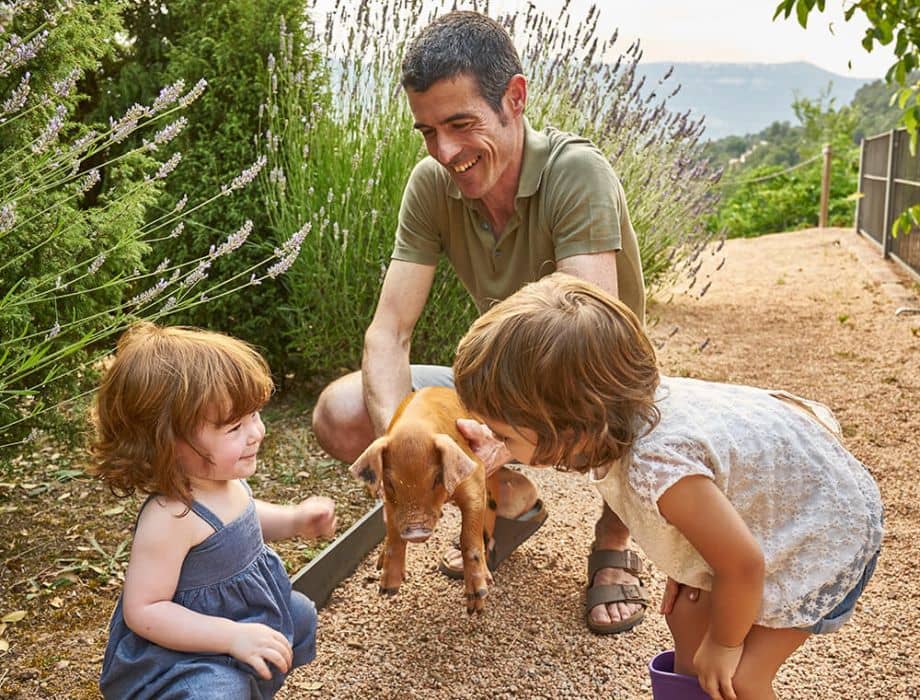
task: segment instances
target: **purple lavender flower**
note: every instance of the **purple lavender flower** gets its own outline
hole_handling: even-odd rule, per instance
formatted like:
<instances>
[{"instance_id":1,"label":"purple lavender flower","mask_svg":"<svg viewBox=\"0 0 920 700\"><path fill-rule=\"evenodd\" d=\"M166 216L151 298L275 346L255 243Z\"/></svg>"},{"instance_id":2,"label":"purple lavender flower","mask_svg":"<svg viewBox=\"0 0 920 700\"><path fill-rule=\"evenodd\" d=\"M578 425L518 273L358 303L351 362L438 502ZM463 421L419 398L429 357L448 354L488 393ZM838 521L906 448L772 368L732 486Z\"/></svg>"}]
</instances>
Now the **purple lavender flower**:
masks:
<instances>
[{"instance_id":1,"label":"purple lavender flower","mask_svg":"<svg viewBox=\"0 0 920 700\"><path fill-rule=\"evenodd\" d=\"M155 114L160 112L178 100L185 88L185 82L182 78L174 83L162 88L158 96L154 101L150 109L151 113Z\"/></svg>"},{"instance_id":2,"label":"purple lavender flower","mask_svg":"<svg viewBox=\"0 0 920 700\"><path fill-rule=\"evenodd\" d=\"M23 108L26 102L31 89L29 83L31 76L31 72L26 72L22 77L19 84L10 94L0 107L0 115L10 114L17 112Z\"/></svg>"},{"instance_id":3,"label":"purple lavender flower","mask_svg":"<svg viewBox=\"0 0 920 700\"><path fill-rule=\"evenodd\" d=\"M53 116L49 121L37 139L31 146L33 153L39 154L45 151L48 147L57 137L63 125L67 111L65 105L58 105Z\"/></svg>"}]
</instances>

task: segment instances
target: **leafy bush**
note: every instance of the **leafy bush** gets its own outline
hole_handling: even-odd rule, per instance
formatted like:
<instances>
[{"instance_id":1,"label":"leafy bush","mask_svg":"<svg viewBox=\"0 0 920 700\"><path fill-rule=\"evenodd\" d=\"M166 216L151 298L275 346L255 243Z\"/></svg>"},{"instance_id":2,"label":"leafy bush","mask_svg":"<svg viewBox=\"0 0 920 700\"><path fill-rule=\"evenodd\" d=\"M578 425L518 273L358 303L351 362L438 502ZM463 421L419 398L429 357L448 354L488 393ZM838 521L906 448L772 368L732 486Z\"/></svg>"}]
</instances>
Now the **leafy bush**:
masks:
<instances>
[{"instance_id":1,"label":"leafy bush","mask_svg":"<svg viewBox=\"0 0 920 700\"><path fill-rule=\"evenodd\" d=\"M290 221L308 220L312 226L302 255L288 276L290 295L285 310L294 322L278 330L310 370L325 371L356 367L360 361L364 331L371 320L382 277L391 254L401 195L413 165L425 154L421 138L413 132L411 113L397 80L405 43L435 16L422 14L413 0L393 0L379 4L341 5L305 57L294 38L284 38L282 54L271 62L269 99L265 105L261 147L268 163L261 180L272 225L283 227ZM649 286L663 283L709 239L702 223L714 200L708 189L718 176L699 160L698 140L703 125L666 109L667 96L646 96L634 75L641 52L636 45L616 67L601 65L601 57L614 41L600 41L596 35L596 13L575 32L565 32L566 17L549 17L531 9L502 18L517 43L530 81L528 115L535 128L548 124L587 135L609 156L624 183ZM465 331L476 312L464 290L443 265L413 339L413 361L449 363L459 336Z\"/></svg>"},{"instance_id":2,"label":"leafy bush","mask_svg":"<svg viewBox=\"0 0 920 700\"><path fill-rule=\"evenodd\" d=\"M709 220L709 230L724 230L729 237L748 237L818 225L823 169L823 147L829 143L832 153L828 223L832 226L852 225L855 206L853 196L857 188L859 152L853 138L860 115L858 110L848 106L836 109L827 92L815 100L799 99L792 104L800 125L780 131L780 141L759 143L749 158L730 169L720 185L725 190L718 211ZM773 157L782 152L783 158Z\"/></svg>"},{"instance_id":3,"label":"leafy bush","mask_svg":"<svg viewBox=\"0 0 920 700\"><path fill-rule=\"evenodd\" d=\"M94 69L121 29L116 1L96 2L68 2L52 13L30 2L1 6L0 25L0 235L4 253L0 266L0 452L15 445L31 428L56 423L63 404L91 386L94 362L109 352L113 337L135 318L159 319L278 276L294 261L303 235L299 232L251 266L209 283L209 270L220 267L244 244L253 224L246 222L222 241L214 237L192 255L174 260L163 255L163 243L180 237L186 215L198 213L219 199L226 202L256 176L257 169L241 174L206 200L189 204L186 197L171 203L167 212L148 218L149 207L161 196L164 182L181 161L181 153L166 153L167 145L188 122L181 114L206 89L203 82L189 89L180 81L164 88L149 104L136 104L106 125L83 125L73 117L81 105L76 89L84 72ZM134 134L139 145L125 150L120 145Z\"/></svg>"},{"instance_id":4,"label":"leafy bush","mask_svg":"<svg viewBox=\"0 0 920 700\"><path fill-rule=\"evenodd\" d=\"M154 218L183 195L194 201L205 199L257 160L255 137L260 128L259 107L264 98L266 56L278 51L278 22L284 17L301 46L306 4L300 0L141 0L128 4L124 15L129 42L124 43L116 60L109 62L99 77L97 114L105 120L136 103L150 103L162 85L184 80L189 84L206 77L209 90L188 110L188 126L176 140L176 147L183 152L183 163L165 185L164 195L149 212ZM250 267L272 248L266 213L259 193L253 188L186 218L184 235L161 243L164 255L174 259L187 258L219 236L231 233L247 220L252 220L251 246L227 261L222 270L212 271L216 279L224 279ZM251 288L246 295L216 300L177 315L177 321L222 330L261 345L274 369L282 373L287 359L279 335L265 332L267 328L279 328L286 324L286 289L282 284Z\"/></svg>"}]
</instances>

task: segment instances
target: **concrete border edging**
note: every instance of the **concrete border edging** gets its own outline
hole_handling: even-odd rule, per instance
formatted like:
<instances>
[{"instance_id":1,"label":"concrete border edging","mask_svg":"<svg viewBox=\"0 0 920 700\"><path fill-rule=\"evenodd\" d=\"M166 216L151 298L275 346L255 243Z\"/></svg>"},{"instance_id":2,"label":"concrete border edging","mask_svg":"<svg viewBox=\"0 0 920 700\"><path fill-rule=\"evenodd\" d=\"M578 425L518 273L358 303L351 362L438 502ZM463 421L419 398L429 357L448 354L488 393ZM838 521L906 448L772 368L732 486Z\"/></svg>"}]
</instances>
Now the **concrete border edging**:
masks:
<instances>
[{"instance_id":1,"label":"concrete border edging","mask_svg":"<svg viewBox=\"0 0 920 700\"><path fill-rule=\"evenodd\" d=\"M315 558L294 575L291 582L294 589L309 596L319 610L325 605L334 589L346 578L351 575L370 551L383 540L385 533L382 502L378 502L375 506L332 542Z\"/></svg>"}]
</instances>

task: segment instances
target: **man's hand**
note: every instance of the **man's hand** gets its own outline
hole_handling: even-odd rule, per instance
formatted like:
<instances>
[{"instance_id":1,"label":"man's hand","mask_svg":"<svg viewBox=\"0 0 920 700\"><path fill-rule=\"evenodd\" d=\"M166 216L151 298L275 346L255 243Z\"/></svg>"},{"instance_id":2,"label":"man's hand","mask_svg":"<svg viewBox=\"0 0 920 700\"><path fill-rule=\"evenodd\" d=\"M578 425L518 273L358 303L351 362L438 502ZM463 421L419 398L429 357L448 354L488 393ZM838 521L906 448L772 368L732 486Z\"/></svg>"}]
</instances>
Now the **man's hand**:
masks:
<instances>
[{"instance_id":1,"label":"man's hand","mask_svg":"<svg viewBox=\"0 0 920 700\"><path fill-rule=\"evenodd\" d=\"M494 473L505 464L511 461L511 454L503 442L495 438L492 432L488 426L471 419L457 419L456 424L459 431L468 442L475 455L484 463L487 477Z\"/></svg>"},{"instance_id":2,"label":"man's hand","mask_svg":"<svg viewBox=\"0 0 920 700\"><path fill-rule=\"evenodd\" d=\"M695 602L699 597L699 589L680 584L672 578L668 577L660 608L660 613L666 615L670 614L677 599L680 592L681 587L687 588L687 598L691 601Z\"/></svg>"}]
</instances>

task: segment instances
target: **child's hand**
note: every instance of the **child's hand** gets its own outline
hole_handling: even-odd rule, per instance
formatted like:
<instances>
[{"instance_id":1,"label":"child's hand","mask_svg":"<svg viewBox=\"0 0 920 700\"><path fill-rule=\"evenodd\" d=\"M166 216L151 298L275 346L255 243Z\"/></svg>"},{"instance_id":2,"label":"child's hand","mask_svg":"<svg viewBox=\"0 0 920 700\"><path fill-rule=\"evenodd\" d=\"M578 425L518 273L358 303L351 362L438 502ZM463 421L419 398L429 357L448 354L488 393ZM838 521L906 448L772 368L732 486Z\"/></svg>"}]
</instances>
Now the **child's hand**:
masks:
<instances>
[{"instance_id":1,"label":"child's hand","mask_svg":"<svg viewBox=\"0 0 920 700\"><path fill-rule=\"evenodd\" d=\"M239 661L252 667L261 678L268 680L272 678L272 670L267 666L269 662L284 674L290 669L292 662L292 647L284 635L268 626L258 623L236 623L233 637L230 642L229 654Z\"/></svg>"},{"instance_id":2,"label":"child's hand","mask_svg":"<svg viewBox=\"0 0 920 700\"><path fill-rule=\"evenodd\" d=\"M505 443L495 438L490 428L486 425L474 420L462 418L456 420L456 425L459 431L468 442L475 455L485 464L486 476L490 476L505 464L511 461L511 455Z\"/></svg>"},{"instance_id":3,"label":"child's hand","mask_svg":"<svg viewBox=\"0 0 920 700\"><path fill-rule=\"evenodd\" d=\"M297 534L303 537L311 539L316 538L331 538L335 533L337 522L335 515L335 505L332 499L321 496L313 496L300 503L296 508L295 520Z\"/></svg>"},{"instance_id":4,"label":"child's hand","mask_svg":"<svg viewBox=\"0 0 920 700\"><path fill-rule=\"evenodd\" d=\"M736 695L733 688L732 680L741 658L743 650L743 644L733 647L727 647L715 643L707 632L694 656L693 663L698 675L699 682L704 691L708 693L713 700L736 700Z\"/></svg>"}]
</instances>

